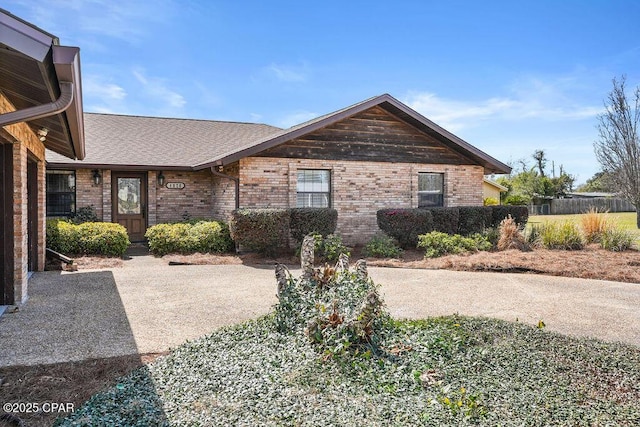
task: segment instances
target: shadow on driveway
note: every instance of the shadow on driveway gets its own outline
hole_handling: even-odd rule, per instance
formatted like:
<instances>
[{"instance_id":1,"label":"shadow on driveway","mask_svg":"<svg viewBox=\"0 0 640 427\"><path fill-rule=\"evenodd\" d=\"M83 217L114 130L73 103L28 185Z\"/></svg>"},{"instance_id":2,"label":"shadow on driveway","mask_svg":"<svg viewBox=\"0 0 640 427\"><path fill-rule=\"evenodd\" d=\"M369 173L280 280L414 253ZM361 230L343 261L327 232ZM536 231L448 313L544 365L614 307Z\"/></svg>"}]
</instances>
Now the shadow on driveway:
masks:
<instances>
[{"instance_id":1,"label":"shadow on driveway","mask_svg":"<svg viewBox=\"0 0 640 427\"><path fill-rule=\"evenodd\" d=\"M143 365L146 357L140 355L131 328L114 276L111 271L80 272L71 274L53 271L34 274L29 282L29 301L13 313L6 313L0 317L0 376L2 403L36 403L40 405L61 404L72 404L75 410L94 393L112 384L113 379ZM68 411L22 411L18 408L10 416L19 418L29 426L50 425L57 416L64 416ZM158 413L164 414L159 397L157 403Z\"/></svg>"}]
</instances>

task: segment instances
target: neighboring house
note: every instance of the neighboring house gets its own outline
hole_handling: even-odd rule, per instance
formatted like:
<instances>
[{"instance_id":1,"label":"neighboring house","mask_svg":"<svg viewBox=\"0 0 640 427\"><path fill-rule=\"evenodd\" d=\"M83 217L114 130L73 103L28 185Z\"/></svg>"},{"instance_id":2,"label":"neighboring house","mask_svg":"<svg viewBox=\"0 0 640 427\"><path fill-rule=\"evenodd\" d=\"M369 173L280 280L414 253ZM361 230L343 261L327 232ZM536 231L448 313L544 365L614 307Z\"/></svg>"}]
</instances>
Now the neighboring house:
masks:
<instances>
[{"instance_id":1,"label":"neighboring house","mask_svg":"<svg viewBox=\"0 0 640 427\"><path fill-rule=\"evenodd\" d=\"M57 154L48 153L49 215L69 215L78 207L93 205L101 219L125 224L133 241L142 239L146 228L157 223L180 220L184 217L204 217L226 219L235 208L332 207L338 211L338 231L349 244L363 243L377 231L376 211L383 208L477 205L483 204L483 175L510 173L509 167L452 134L389 95L384 94L285 130L261 124L95 114L85 114L87 156L84 160L71 161Z\"/></svg>"},{"instance_id":2,"label":"neighboring house","mask_svg":"<svg viewBox=\"0 0 640 427\"><path fill-rule=\"evenodd\" d=\"M83 159L84 149L79 53L79 48L60 46L56 37L0 9L0 236L0 306L23 303L27 300L29 272L43 270L45 258L45 147L63 158Z\"/></svg>"},{"instance_id":3,"label":"neighboring house","mask_svg":"<svg viewBox=\"0 0 640 427\"><path fill-rule=\"evenodd\" d=\"M484 199L490 198L495 199L500 203L501 199L501 193L508 191L508 188L496 182L485 177L482 182L483 196Z\"/></svg>"}]
</instances>

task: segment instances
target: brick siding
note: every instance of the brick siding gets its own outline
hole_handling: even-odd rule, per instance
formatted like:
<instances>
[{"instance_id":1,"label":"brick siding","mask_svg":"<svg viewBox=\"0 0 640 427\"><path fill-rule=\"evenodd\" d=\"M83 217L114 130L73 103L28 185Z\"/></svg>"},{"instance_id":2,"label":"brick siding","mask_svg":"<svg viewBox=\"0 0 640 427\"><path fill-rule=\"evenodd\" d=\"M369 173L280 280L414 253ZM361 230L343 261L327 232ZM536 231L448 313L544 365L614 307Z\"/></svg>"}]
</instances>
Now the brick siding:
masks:
<instances>
[{"instance_id":1,"label":"brick siding","mask_svg":"<svg viewBox=\"0 0 640 427\"><path fill-rule=\"evenodd\" d=\"M211 218L213 214L213 193L215 187L212 176L209 170L195 172L184 172L164 171L165 183L172 182L180 182L185 184L185 189L172 189L158 186L157 181L158 172L154 171L147 172L147 222L149 226L165 222L180 221L186 216L193 218ZM103 180L98 186L93 183L93 170L87 169L77 169L76 174L76 204L77 208L93 205L100 220L107 222L112 221L111 170L99 170Z\"/></svg>"},{"instance_id":2,"label":"brick siding","mask_svg":"<svg viewBox=\"0 0 640 427\"><path fill-rule=\"evenodd\" d=\"M14 228L13 232L14 250L14 296L16 304L24 303L28 297L28 221L27 166L29 160L37 163L37 196L38 202L37 223L38 233L37 237L38 249L38 258L37 271L43 271L45 262L45 211L46 207L45 180L45 150L43 144L29 126L24 123L17 123L3 128L13 139L13 157L14 203L13 214ZM15 111L13 106L0 92L0 113Z\"/></svg>"},{"instance_id":3,"label":"brick siding","mask_svg":"<svg viewBox=\"0 0 640 427\"><path fill-rule=\"evenodd\" d=\"M482 205L482 188L483 170L482 166L463 165L459 166L435 164L393 163L354 161L332 161L301 159L251 157L240 160L240 206L248 208L268 207L273 208L296 207L297 169L326 169L331 171L331 202L333 207L338 210L338 226L337 230L348 244L363 244L378 231L376 216L377 210L385 208L406 208L418 206L417 190L419 172L444 173L445 206Z\"/></svg>"}]
</instances>

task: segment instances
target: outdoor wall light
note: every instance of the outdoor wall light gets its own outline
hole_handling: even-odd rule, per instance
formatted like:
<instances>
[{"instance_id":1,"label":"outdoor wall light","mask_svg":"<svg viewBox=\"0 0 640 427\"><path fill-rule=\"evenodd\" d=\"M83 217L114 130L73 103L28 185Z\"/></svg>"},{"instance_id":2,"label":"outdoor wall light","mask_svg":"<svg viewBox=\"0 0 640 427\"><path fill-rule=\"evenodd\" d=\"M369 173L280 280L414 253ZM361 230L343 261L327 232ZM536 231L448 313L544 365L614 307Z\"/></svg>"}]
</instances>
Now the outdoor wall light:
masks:
<instances>
[{"instance_id":1,"label":"outdoor wall light","mask_svg":"<svg viewBox=\"0 0 640 427\"><path fill-rule=\"evenodd\" d=\"M93 181L95 185L100 185L101 181L101 176L99 170L95 169L97 170L93 170L93 176L92 174Z\"/></svg>"},{"instance_id":2,"label":"outdoor wall light","mask_svg":"<svg viewBox=\"0 0 640 427\"><path fill-rule=\"evenodd\" d=\"M37 132L40 141L43 142L45 141L49 131L47 128L42 128L37 131Z\"/></svg>"},{"instance_id":3,"label":"outdoor wall light","mask_svg":"<svg viewBox=\"0 0 640 427\"><path fill-rule=\"evenodd\" d=\"M165 183L165 176L164 176L162 171L161 170L157 178L158 185L161 187L163 187Z\"/></svg>"}]
</instances>

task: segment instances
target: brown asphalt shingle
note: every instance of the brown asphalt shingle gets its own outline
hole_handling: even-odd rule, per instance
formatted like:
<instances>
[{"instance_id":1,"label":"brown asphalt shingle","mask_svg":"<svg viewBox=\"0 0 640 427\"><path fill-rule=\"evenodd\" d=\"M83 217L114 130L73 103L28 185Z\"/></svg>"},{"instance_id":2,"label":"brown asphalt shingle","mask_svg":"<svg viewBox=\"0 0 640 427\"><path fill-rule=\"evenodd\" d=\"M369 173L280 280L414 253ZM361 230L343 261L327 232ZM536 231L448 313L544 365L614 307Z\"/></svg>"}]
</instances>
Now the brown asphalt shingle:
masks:
<instances>
[{"instance_id":1,"label":"brown asphalt shingle","mask_svg":"<svg viewBox=\"0 0 640 427\"><path fill-rule=\"evenodd\" d=\"M216 158L225 153L232 151L239 146L244 146L252 142L280 132L279 128L263 124L204 120L165 118L106 114L84 113L85 127L86 156L83 162L74 161L47 150L47 160L49 164L116 165L130 165L156 167L182 167L187 169L202 163L203 159Z\"/></svg>"}]
</instances>

